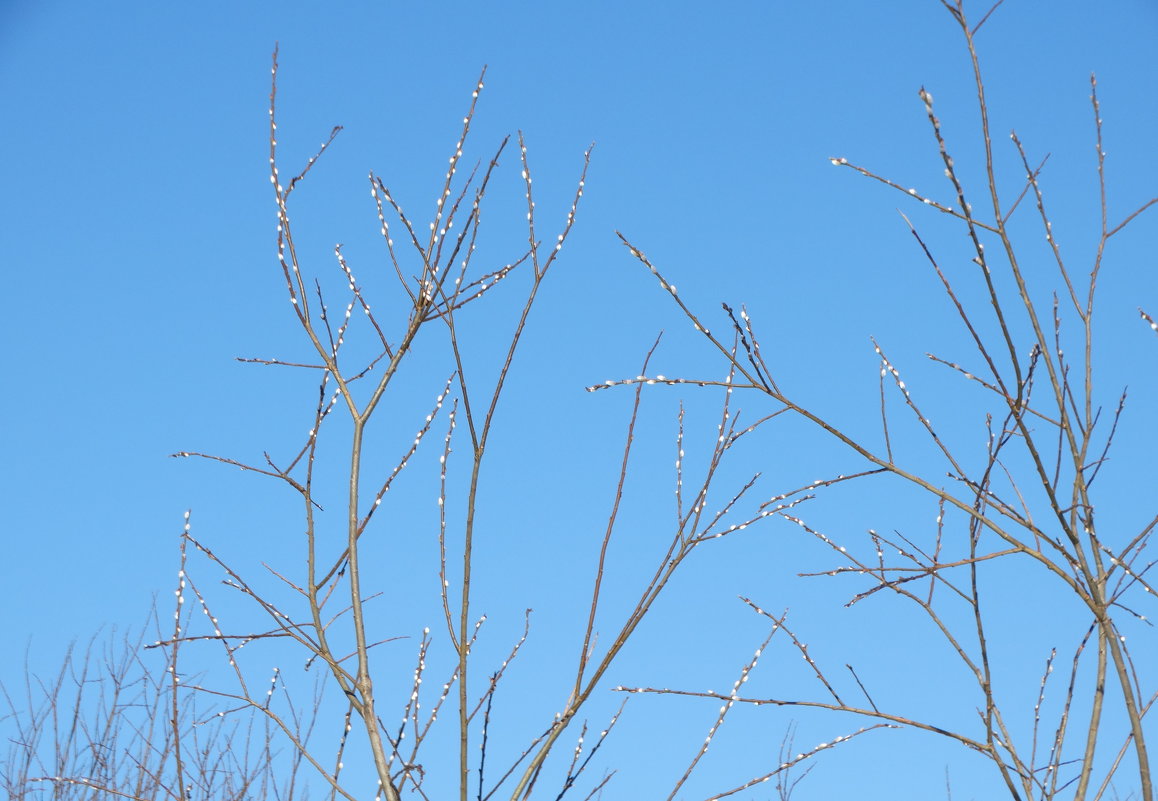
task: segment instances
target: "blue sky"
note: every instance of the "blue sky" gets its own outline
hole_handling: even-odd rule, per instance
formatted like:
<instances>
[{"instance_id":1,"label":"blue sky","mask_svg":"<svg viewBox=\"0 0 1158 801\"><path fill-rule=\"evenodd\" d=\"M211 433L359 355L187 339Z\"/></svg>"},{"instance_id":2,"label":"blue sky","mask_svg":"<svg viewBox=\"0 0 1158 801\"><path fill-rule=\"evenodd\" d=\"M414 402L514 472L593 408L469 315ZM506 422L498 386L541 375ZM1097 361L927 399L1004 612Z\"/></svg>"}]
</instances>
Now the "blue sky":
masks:
<instances>
[{"instance_id":1,"label":"blue sky","mask_svg":"<svg viewBox=\"0 0 1158 801\"><path fill-rule=\"evenodd\" d=\"M549 672L551 651L566 648L588 570L610 501L630 392L584 393L584 386L634 374L659 330L666 331L653 372L720 379L723 368L613 234L620 229L679 287L680 296L723 330L718 303L747 304L784 382L830 417L871 438L878 412L871 334L939 410L951 437L982 447L983 423L956 382L922 355L967 353L947 303L896 210L904 211L950 259L962 251L942 220L881 185L829 164L838 155L952 202L917 90L927 86L963 172L980 165L974 92L961 36L938 1L783 3L417 4L353 2L324 10L307 3L192 4L9 2L0 7L0 141L7 156L0 195L10 381L4 394L3 635L15 655L27 645L33 670L50 670L69 643L105 627L138 625L154 599L171 593L184 510L192 508L194 532L248 571L265 561L293 567L296 506L281 489L223 467L166 458L184 448L258 461L263 450L288 452L307 429L313 389L300 375L236 363L234 356L302 356L275 256L275 216L267 170L270 51L280 45L279 119L282 172L301 165L335 124L345 129L298 193L295 222L307 263L333 279L332 245L341 241L356 272L389 304L391 286L365 177L373 169L419 218L431 207L476 76L488 66L468 159L486 158L505 133L525 132L544 226L561 224L588 144L596 143L576 228L533 316L497 435L477 608L492 617L494 650L505 650L526 606L537 608L530 662ZM1085 265L1096 240L1097 194L1088 75L1098 73L1113 220L1155 195L1158 179L1151 143L1158 124L1158 5L1140 0L1104 4L1007 0L978 36L1000 166L1015 187L1019 171L1004 133L1014 127L1035 159L1051 153L1046 179L1061 244ZM893 599L842 609L859 584L795 576L832 566L831 556L785 521L770 521L705 552L657 609L614 682L725 689L767 631L736 595L782 610L838 666L855 658L916 710L945 697L942 666L901 633L910 620ZM1156 347L1135 308L1158 309L1152 216L1113 241L1101 285L1100 377L1107 407L1127 383L1132 397L1107 485L1105 519L1134 532L1151 510ZM957 799L993 792L972 756L911 733L878 732L827 756L798 790L800 798L831 797L855 779L859 798L938 797L949 767ZM648 390L613 600L624 601L670 522L675 404L687 401L689 441L704 455L719 397L684 388ZM629 705L612 799L666 794L680 769L654 776L633 760L636 736L685 765L715 714L677 698L637 698ZM846 451L791 425L740 453L728 479L764 470L763 496L859 465ZM812 520L844 538L930 523L937 510L905 493L867 485L818 501ZM792 715L759 709L724 734L686 798L698 798L762 772ZM1051 643L1070 649L1074 629L1017 574L998 579L995 592L1023 615L1005 633L1042 632L1045 639L1009 656L1011 671L1033 677ZM392 412L404 443L449 372L424 350ZM513 151L505 157L488 224L517 254L520 187ZM428 527L435 447L428 449L397 520ZM772 694L780 678L809 695L786 648L762 663L760 685ZM816 743L856 728L853 720L813 716L801 720L801 742ZM388 618L413 635L426 608L400 601ZM470 342L484 357L502 333L480 316ZM1139 627L1135 648L1154 657L1153 633ZM736 399L750 420L762 413L759 399ZM16 657L0 668L8 684L23 674ZM403 567L428 578L430 562Z\"/></svg>"}]
</instances>

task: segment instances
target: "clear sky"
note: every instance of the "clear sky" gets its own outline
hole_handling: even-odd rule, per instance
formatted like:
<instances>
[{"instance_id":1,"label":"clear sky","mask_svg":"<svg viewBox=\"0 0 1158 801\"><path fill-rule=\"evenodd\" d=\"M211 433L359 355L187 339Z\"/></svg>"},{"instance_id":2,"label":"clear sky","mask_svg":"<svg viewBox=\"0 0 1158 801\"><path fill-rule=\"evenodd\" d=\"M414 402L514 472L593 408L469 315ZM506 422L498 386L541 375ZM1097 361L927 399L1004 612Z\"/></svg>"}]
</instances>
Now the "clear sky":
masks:
<instances>
[{"instance_id":1,"label":"clear sky","mask_svg":"<svg viewBox=\"0 0 1158 801\"><path fill-rule=\"evenodd\" d=\"M980 164L975 96L961 35L937 0L866 2L590 3L82 3L0 2L0 221L7 375L3 393L0 631L6 645L0 680L19 681L25 648L32 671L51 671L70 641L143 621L155 596L169 603L184 512L192 508L194 533L246 571L297 565L296 500L271 483L221 466L166 458L181 449L253 460L294 450L308 427L315 389L299 375L236 362L234 356L303 357L275 254L275 209L267 169L270 53L280 45L279 117L282 172L297 170L336 124L345 129L298 192L296 226L310 267L333 280L335 242L388 309L396 302L365 176L373 169L422 220L432 206L477 75L488 67L467 161L486 158L505 134L524 131L544 227L561 225L589 143L596 143L576 226L532 318L497 431L475 608L489 615L495 653L518 637L524 607L537 609L526 659L539 685L560 649L573 659L575 622L611 499L630 391L584 392L584 386L633 375L660 329L666 331L651 372L722 379L723 367L613 233L620 229L678 286L680 296L722 331L719 303L748 304L780 380L829 417L879 443L874 335L965 448L983 448L984 420L946 370L932 368L923 353L969 354L949 305L896 210L904 211L951 259L962 252L943 220L886 187L828 163L841 156L953 204L917 89L927 87L963 170ZM1112 219L1158 194L1152 134L1158 129L1158 4L1007 0L978 35L999 162L1014 193L1020 172L1005 134L1014 127L1036 162L1046 153L1058 238L1077 264L1088 264L1098 227L1089 73L1098 73ZM790 523L773 519L704 550L661 603L610 683L726 690L768 630L736 597L791 611L794 629L836 668L851 660L905 710L970 718L973 696L942 712L955 677L920 649L934 636L890 597L843 609L863 583L795 575L836 566L832 555ZM1107 518L1131 535L1152 515L1157 344L1135 309L1158 310L1154 212L1112 243L1102 283L1101 399L1111 409L1126 383L1132 396L1107 487ZM929 737L882 730L825 755L796 798L941 798L948 769L955 798L991 797L996 788L979 758ZM703 458L712 438L718 392L649 388L606 630L660 548L671 522L676 403L688 402L688 459ZM715 702L636 697L607 764L622 768L604 798L664 797L714 720ZM856 720L757 708L736 716L682 798L701 798L767 770L790 719L801 719L800 746L855 730ZM726 480L763 470L762 497L864 465L804 428L787 427L742 451ZM1049 646L1069 653L1086 624L1034 604L1033 574L998 578L998 603L1010 604L1007 637L1045 633L1007 655L1028 709ZM817 500L814 520L831 535L862 544L864 530L926 530L937 509L879 484ZM385 450L407 442L449 372L422 348L405 396L390 411ZM497 260L519 254L520 184L513 150L504 158L491 211ZM798 673L799 654L782 644L758 668L760 692L823 696ZM431 508L414 500L436 480L438 425L409 485L413 509L396 512L415 538L433 536ZM388 589L384 630L414 636L434 610ZM567 696L546 681L538 706L509 701L533 732ZM470 342L482 356L500 333L480 316ZM432 561L388 567L437 586ZM1135 649L1156 663L1153 629L1138 627ZM735 399L749 421L770 410L757 397ZM1057 284L1042 248L1042 298Z\"/></svg>"}]
</instances>

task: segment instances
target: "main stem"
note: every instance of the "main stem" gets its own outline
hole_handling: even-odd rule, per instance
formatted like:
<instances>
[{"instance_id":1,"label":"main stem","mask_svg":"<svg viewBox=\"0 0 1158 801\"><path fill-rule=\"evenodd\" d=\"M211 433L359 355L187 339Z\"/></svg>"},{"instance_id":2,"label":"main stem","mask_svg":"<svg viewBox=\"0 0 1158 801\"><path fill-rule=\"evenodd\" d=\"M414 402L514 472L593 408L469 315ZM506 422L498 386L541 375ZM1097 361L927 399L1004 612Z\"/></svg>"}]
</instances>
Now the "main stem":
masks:
<instances>
[{"instance_id":1,"label":"main stem","mask_svg":"<svg viewBox=\"0 0 1158 801\"><path fill-rule=\"evenodd\" d=\"M357 670L355 678L355 688L361 703L359 708L368 737L376 770L387 801L400 801L400 797L390 778L389 761L378 724L373 693L373 686L369 671L367 642L365 631L364 613L360 588L360 571L358 545L359 521L359 494L360 460L364 428L369 409L363 415L354 419L352 445L348 507L348 551L351 600L357 658Z\"/></svg>"}]
</instances>

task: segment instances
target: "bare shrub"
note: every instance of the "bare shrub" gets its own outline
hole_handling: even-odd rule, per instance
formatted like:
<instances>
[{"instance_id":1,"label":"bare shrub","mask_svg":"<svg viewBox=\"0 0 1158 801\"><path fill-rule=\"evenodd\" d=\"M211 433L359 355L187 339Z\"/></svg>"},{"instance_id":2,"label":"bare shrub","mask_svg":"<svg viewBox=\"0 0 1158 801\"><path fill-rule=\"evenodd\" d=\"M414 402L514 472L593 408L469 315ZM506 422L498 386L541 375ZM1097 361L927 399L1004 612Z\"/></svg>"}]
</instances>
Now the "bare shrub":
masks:
<instances>
[{"instance_id":1,"label":"bare shrub","mask_svg":"<svg viewBox=\"0 0 1158 801\"><path fill-rule=\"evenodd\" d=\"M278 165L277 52L270 104L270 177L277 205L277 257L303 345L295 356L241 360L315 375L309 433L300 444L258 463L189 450L173 455L219 462L279 482L297 498L300 561L283 564L290 549L282 539L272 550L265 575L247 575L193 534L186 514L172 626L147 647L166 658L165 677L145 672L147 732L133 742L151 761L116 743L107 746L117 765L138 765L153 783L146 792L128 774L94 772L72 751L40 777L16 770L12 784L46 782L57 788L91 788L126 798L288 796L306 786L321 786L330 798L469 797L563 795L585 784L588 797L602 791L614 773L588 774L622 709L592 729L582 715L596 690L609 690L606 674L675 574L699 547L757 523L769 513L743 511L754 479L724 492L731 500L713 514L705 502L730 449L767 420L740 426L723 393L717 435L703 465L676 470L676 519L626 606L606 603L605 575L628 478L642 393L638 386L630 412L605 527L591 540L589 600L544 701L514 687L522 708L507 725L495 701L532 630L529 608L521 636L498 652L482 636L486 616L474 611L479 550L500 548L492 534L515 514L484 507L489 466L513 364L537 299L572 230L581 203L590 151L585 152L570 207L546 224L536 206L531 162L521 132L513 156L505 139L490 157L464 169L466 148L484 78L477 81L429 221L411 217L384 179L372 173L368 179L377 225L396 290L394 299L374 303L339 245L331 274L309 272L295 236L290 200L341 131L336 127L311 159L287 180ZM504 158L517 162L524 196L524 240L506 260L495 262L480 221ZM324 674L332 693L307 710L279 667L287 659ZM233 727L219 742L206 736L237 719L259 722L256 738ZM699 763L726 710L671 791L674 797ZM534 448L533 436L513 425L504 433ZM392 493L417 464L430 472ZM426 408L408 417L416 396L427 392ZM40 741L31 737L22 754L34 760ZM209 715L197 715L193 698L212 704ZM197 579L205 570L222 577L220 586ZM564 745L563 735L577 719L579 731ZM60 705L60 692L47 692L51 709ZM478 335L505 327L506 339ZM759 658L757 654L742 671L737 687ZM287 763L294 769L286 776L272 766ZM523 460L529 470L548 455ZM682 415L675 447L683 450ZM334 295L342 297L336 313L328 305ZM289 785L274 791L273 775ZM422 504L421 487L435 488ZM776 767L754 783L781 773ZM232 772L225 786L217 772Z\"/></svg>"},{"instance_id":2,"label":"bare shrub","mask_svg":"<svg viewBox=\"0 0 1158 801\"><path fill-rule=\"evenodd\" d=\"M42 679L28 672L27 684L17 696L15 688L4 687L7 721L13 729L0 770L6 797L22 801L106 798L156 799L181 798L179 788L196 788L199 797L244 800L255 797L299 798L299 759L294 754L279 755L274 748L270 720L251 709L224 717L190 693L178 692L171 669L176 650L154 655L144 652L145 638L112 634L94 637L78 657L71 648L55 676ZM304 721L308 727L314 707L306 707ZM149 628L159 627L155 618Z\"/></svg>"},{"instance_id":3,"label":"bare shrub","mask_svg":"<svg viewBox=\"0 0 1158 801\"><path fill-rule=\"evenodd\" d=\"M842 678L776 617L823 691L821 700L635 687L629 691L702 696L744 704L807 707L843 712L952 739L988 759L1012 798L1104 798L1124 769L1133 775L1140 798L1151 801L1153 790L1144 719L1158 696L1146 680L1149 663L1127 645L1126 632L1153 600L1146 549L1158 516L1131 530L1098 526L1096 480L1106 463L1127 402L1124 390L1109 397L1096 380L1095 297L1107 246L1158 197L1113 220L1108 211L1102 116L1094 77L1090 82L1100 213L1096 249L1083 269L1057 243L1046 197L1045 160L1034 157L1014 132L1010 138L1024 175L1013 187L996 169L988 103L974 39L996 6L975 23L968 22L962 1L941 1L964 36L978 98L984 171L977 177L960 171L928 90L919 91L948 185L947 197L928 195L841 157L831 163L874 180L955 222L973 263L968 275L954 257L942 258L903 210L900 214L919 252L937 276L971 354L952 359L927 353L957 380L982 391L965 415L983 427L970 438L959 438L954 426L937 427L932 419L963 415L956 398L936 408L936 388L922 391L903 380L899 365L875 340L871 344L880 363L880 431L854 434L790 388L746 311L724 306L727 335L717 335L635 243L620 235L633 257L652 273L696 331L721 354L731 375L722 381L654 376L607 382L592 389L640 383L722 385L763 396L767 413L793 415L856 456L847 472L778 493L762 507L795 524L835 554L836 565L815 575L861 577L849 606L892 592L918 608L935 637L931 646L921 632L905 630L898 648L944 649L967 679L945 684L942 707L914 715L902 696L893 706L879 701L887 689L864 684L851 664ZM897 499L914 487L936 511L936 522L919 535L870 531L861 542L810 525L806 503L847 482L898 480ZM1001 582L1016 581L1020 571L1035 571L1052 594L1032 601L1069 621L1070 643L1039 654L1044 670L1032 688L1003 671L1004 657L1025 647L1016 635L992 633L1010 623L1010 609L994 596ZM965 727L941 723L950 707L964 696L976 709L975 724ZM1037 229L1029 239L1016 224L1034 216ZM1031 705L1032 725L1016 724ZM1052 283L1037 265L1053 264ZM984 442L984 459L977 460L977 436ZM924 438L925 448L914 447L914 432ZM773 617L750 599L754 611Z\"/></svg>"}]
</instances>

